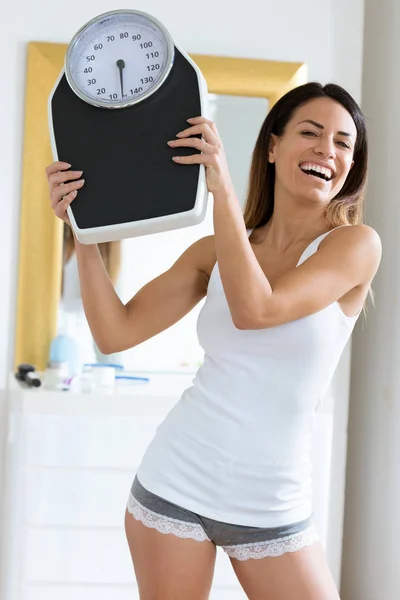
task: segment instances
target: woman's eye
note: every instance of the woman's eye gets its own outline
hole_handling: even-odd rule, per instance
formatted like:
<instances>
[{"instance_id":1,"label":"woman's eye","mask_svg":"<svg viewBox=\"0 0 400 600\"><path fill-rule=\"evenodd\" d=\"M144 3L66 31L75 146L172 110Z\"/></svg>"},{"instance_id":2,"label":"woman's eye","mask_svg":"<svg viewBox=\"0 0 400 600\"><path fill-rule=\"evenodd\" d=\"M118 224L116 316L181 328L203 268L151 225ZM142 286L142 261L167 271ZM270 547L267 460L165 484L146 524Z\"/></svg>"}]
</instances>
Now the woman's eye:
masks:
<instances>
[{"instance_id":1,"label":"woman's eye","mask_svg":"<svg viewBox=\"0 0 400 600\"><path fill-rule=\"evenodd\" d=\"M312 131L302 131L301 133L304 135L311 137L317 137L317 133ZM338 143L338 144L347 149L350 149L350 147L347 143L340 140L336 142Z\"/></svg>"}]
</instances>

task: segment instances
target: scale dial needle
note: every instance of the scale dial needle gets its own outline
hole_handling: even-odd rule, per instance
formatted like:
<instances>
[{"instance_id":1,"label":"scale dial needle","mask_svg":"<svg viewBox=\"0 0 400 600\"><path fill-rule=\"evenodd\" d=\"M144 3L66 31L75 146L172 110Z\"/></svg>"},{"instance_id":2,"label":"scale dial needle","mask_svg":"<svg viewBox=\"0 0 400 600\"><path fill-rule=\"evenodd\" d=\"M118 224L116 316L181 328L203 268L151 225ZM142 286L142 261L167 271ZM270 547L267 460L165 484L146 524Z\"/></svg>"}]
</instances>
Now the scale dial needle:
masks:
<instances>
[{"instance_id":1,"label":"scale dial needle","mask_svg":"<svg viewBox=\"0 0 400 600\"><path fill-rule=\"evenodd\" d=\"M125 63L123 59L118 59L116 63L117 66L119 70L120 78L121 94L121 98L125 97L124 96L123 83L123 70L125 67Z\"/></svg>"}]
</instances>

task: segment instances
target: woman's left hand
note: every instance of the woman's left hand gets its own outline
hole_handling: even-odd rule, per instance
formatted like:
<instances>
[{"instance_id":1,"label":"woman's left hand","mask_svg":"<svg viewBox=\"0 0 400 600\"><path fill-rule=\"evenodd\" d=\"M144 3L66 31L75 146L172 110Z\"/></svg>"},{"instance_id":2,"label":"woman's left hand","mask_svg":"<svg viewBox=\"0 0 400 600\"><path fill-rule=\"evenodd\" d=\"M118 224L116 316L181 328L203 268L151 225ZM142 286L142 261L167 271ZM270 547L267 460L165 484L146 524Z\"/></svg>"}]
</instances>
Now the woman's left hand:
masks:
<instances>
[{"instance_id":1,"label":"woman's left hand","mask_svg":"<svg viewBox=\"0 0 400 600\"><path fill-rule=\"evenodd\" d=\"M208 191L214 194L220 192L230 192L233 188L226 157L215 123L203 117L196 117L187 120L191 126L177 134L178 139L167 142L170 147L191 147L198 150L202 153L188 156L174 156L173 160L180 164L203 164L206 168L206 176ZM201 134L202 139L192 136Z\"/></svg>"}]
</instances>

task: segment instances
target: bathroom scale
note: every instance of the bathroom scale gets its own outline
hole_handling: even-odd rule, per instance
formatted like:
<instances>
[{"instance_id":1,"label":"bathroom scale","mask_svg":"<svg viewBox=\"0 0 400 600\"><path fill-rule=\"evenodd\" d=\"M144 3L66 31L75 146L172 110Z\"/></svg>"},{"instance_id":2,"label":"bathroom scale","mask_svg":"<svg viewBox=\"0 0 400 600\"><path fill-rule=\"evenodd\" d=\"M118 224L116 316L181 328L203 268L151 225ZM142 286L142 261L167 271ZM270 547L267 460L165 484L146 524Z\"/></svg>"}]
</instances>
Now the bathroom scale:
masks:
<instances>
[{"instance_id":1,"label":"bathroom scale","mask_svg":"<svg viewBox=\"0 0 400 600\"><path fill-rule=\"evenodd\" d=\"M111 11L95 17L79 29L68 46L63 68L49 97L48 108L50 139L54 159L71 163L71 170L82 170L85 184L67 210L73 230L80 243L90 244L117 240L195 225L203 221L206 213L208 197L204 165L178 165L171 158L178 153L183 156L199 152L192 148L169 148L167 141L176 138L176 134L189 126L186 119L197 116L207 116L208 93L205 78L193 60L174 43L166 27L150 14L129 9Z\"/></svg>"}]
</instances>

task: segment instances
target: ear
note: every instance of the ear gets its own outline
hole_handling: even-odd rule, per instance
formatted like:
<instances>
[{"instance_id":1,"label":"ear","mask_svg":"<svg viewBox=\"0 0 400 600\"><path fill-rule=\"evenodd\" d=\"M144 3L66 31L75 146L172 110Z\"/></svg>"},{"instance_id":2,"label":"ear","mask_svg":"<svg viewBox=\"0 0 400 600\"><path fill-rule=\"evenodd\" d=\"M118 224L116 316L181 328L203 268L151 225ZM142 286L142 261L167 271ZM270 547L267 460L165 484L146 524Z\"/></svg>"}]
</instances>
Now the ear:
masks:
<instances>
[{"instance_id":1,"label":"ear","mask_svg":"<svg viewBox=\"0 0 400 600\"><path fill-rule=\"evenodd\" d=\"M354 165L354 161L353 160L350 166L350 171L352 169Z\"/></svg>"},{"instance_id":2,"label":"ear","mask_svg":"<svg viewBox=\"0 0 400 600\"><path fill-rule=\"evenodd\" d=\"M271 134L271 137L269 142L268 153L268 162L271 163L275 163L275 152L274 152L278 137L276 134Z\"/></svg>"}]
</instances>

